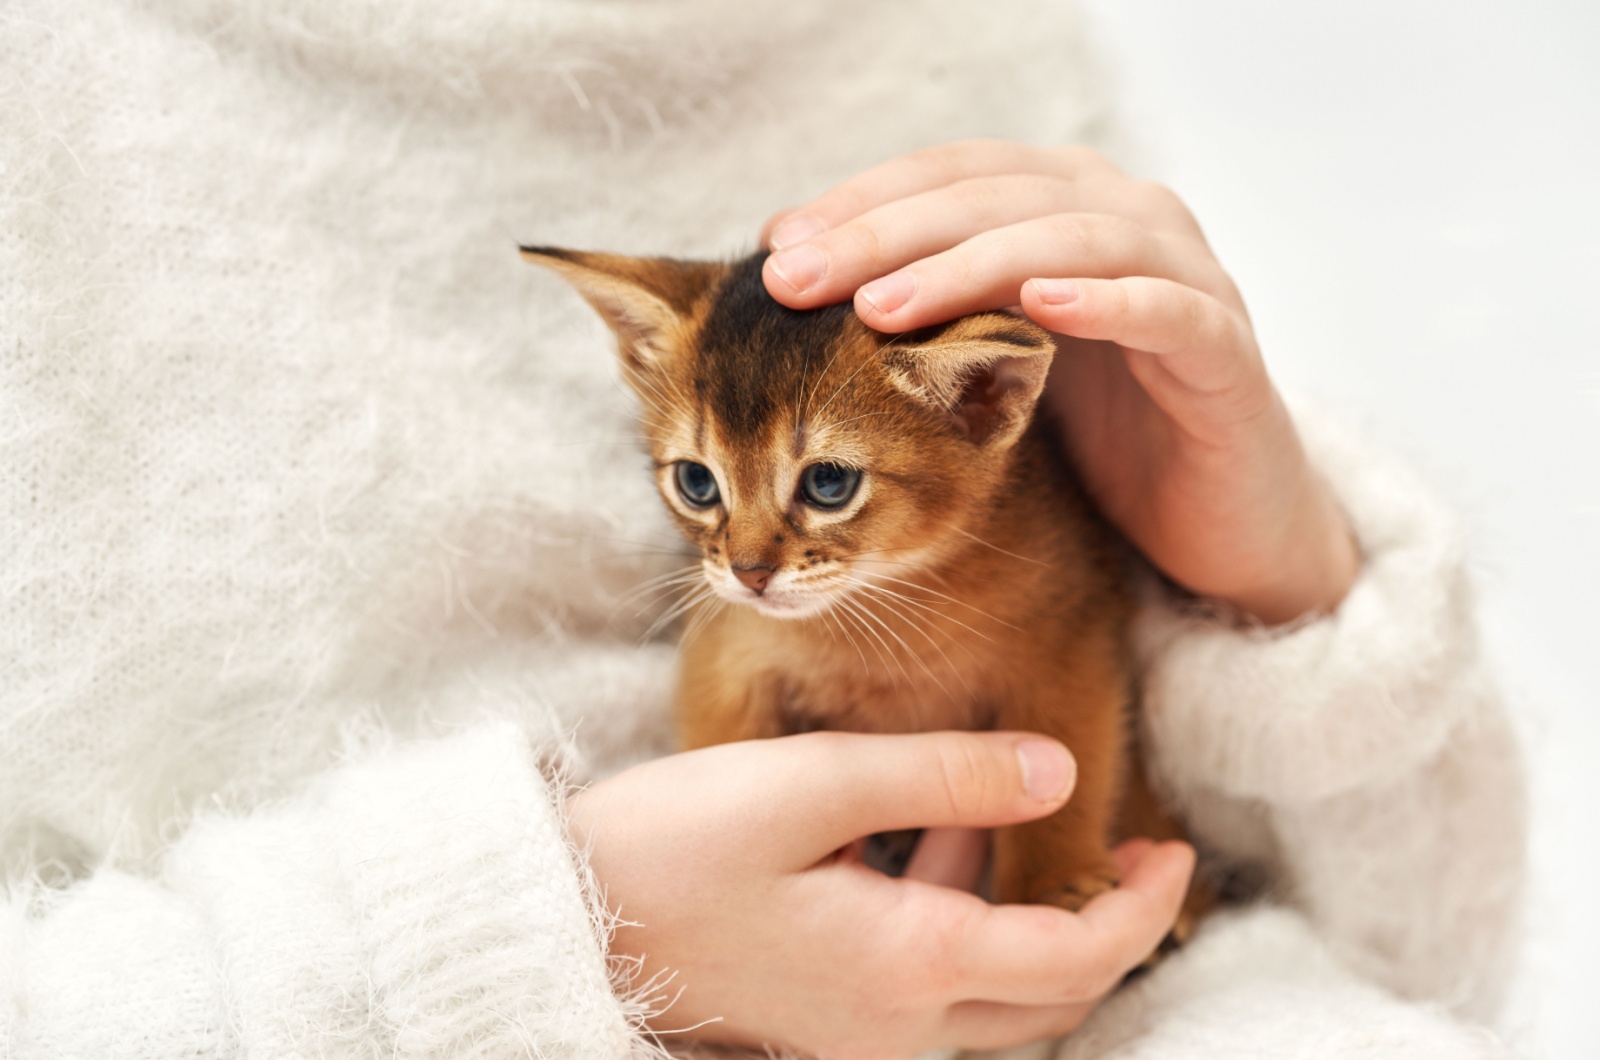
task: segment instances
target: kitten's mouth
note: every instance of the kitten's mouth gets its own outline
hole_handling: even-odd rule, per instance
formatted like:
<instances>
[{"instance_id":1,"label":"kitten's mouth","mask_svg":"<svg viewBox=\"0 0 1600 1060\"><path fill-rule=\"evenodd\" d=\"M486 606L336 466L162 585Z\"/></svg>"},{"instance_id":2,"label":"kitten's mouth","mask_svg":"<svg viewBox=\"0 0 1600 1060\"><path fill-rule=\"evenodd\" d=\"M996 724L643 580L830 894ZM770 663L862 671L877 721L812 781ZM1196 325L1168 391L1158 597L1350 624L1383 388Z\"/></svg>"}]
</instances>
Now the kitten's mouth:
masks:
<instances>
[{"instance_id":1,"label":"kitten's mouth","mask_svg":"<svg viewBox=\"0 0 1600 1060\"><path fill-rule=\"evenodd\" d=\"M708 571L708 579L714 592L721 598L729 602L750 607L769 618L798 619L819 614L831 607L837 594L829 585L799 584L779 573L760 593L737 581L729 571Z\"/></svg>"}]
</instances>

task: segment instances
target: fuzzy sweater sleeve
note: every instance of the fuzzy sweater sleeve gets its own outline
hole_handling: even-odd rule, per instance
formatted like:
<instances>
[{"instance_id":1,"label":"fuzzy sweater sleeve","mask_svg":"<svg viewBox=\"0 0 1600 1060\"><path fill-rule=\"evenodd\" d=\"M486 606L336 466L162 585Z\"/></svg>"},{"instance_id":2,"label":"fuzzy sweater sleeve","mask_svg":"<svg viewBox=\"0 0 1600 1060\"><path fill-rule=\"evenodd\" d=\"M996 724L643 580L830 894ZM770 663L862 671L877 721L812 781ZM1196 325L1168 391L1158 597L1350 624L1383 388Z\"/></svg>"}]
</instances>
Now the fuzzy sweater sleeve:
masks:
<instances>
[{"instance_id":1,"label":"fuzzy sweater sleeve","mask_svg":"<svg viewBox=\"0 0 1600 1060\"><path fill-rule=\"evenodd\" d=\"M401 746L332 772L295 800L241 816L205 818L190 826L149 877L106 867L67 890L14 894L0 919L1 1040L16 1057L341 1056L602 1058L657 1055L632 1029L626 1006L612 993L604 955L605 927L592 915L552 790L535 767L524 736L513 726L488 725L442 740Z\"/></svg>"},{"instance_id":2,"label":"fuzzy sweater sleeve","mask_svg":"<svg viewBox=\"0 0 1600 1060\"><path fill-rule=\"evenodd\" d=\"M1401 996L1438 1001L1465 1015L1486 1018L1495 1010L1513 959L1524 861L1524 792L1518 751L1501 701L1480 654L1461 531L1448 509L1392 456L1324 417L1302 409L1297 416L1311 458L1328 480L1349 518L1363 555L1363 571L1334 615L1278 629L1249 629L1160 593L1141 614L1137 637L1145 668L1145 725L1154 771L1188 817L1198 840L1228 861L1255 861L1268 869L1277 890L1305 910L1333 951Z\"/></svg>"}]
</instances>

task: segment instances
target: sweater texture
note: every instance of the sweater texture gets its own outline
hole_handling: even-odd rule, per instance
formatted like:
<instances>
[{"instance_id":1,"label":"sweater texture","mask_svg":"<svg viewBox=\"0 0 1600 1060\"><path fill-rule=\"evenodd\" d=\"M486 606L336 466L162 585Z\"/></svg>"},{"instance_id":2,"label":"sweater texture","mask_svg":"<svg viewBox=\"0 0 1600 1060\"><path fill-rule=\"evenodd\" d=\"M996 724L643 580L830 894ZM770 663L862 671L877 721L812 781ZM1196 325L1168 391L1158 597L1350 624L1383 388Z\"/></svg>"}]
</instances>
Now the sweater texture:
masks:
<instances>
[{"instance_id":1,"label":"sweater texture","mask_svg":"<svg viewBox=\"0 0 1600 1060\"><path fill-rule=\"evenodd\" d=\"M761 219L887 157L965 135L1115 147L1113 113L1078 13L1058 0L1020 0L992 10L934 0L754 4L744 0L454 0L10 0L0 12L0 857L0 1055L20 1058L653 1057L664 1047L638 1028L659 999L605 957L608 928L560 809L567 788L670 750L671 644L640 640L654 618L629 593L678 561L602 326L560 282L517 261L517 241L690 257L747 252ZM1503 1056L1488 1030L1512 962L1523 846L1520 768L1500 701L1480 662L1460 535L1449 513L1401 467L1326 416L1299 409L1310 452L1350 514L1366 563L1338 614L1281 631L1252 630L1151 586L1138 627L1148 748L1160 786L1189 816L1210 858L1259 869L1271 899L1209 922L1192 945L1113 998L1071 1040L1013 1051L1012 1057Z\"/></svg>"}]
</instances>

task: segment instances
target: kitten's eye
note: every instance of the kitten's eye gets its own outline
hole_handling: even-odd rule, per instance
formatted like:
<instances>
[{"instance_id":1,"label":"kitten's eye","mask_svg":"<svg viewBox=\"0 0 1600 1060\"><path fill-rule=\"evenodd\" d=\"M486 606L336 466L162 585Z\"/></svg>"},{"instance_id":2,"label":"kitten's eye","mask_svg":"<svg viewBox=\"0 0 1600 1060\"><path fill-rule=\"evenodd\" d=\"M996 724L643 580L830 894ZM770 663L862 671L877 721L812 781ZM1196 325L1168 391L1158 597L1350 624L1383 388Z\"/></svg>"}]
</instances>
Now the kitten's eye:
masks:
<instances>
[{"instance_id":1,"label":"kitten's eye","mask_svg":"<svg viewBox=\"0 0 1600 1060\"><path fill-rule=\"evenodd\" d=\"M801 490L806 500L821 508L837 508L848 502L855 493L860 481L860 472L855 469L833 464L815 464L807 468L802 475Z\"/></svg>"},{"instance_id":2,"label":"kitten's eye","mask_svg":"<svg viewBox=\"0 0 1600 1060\"><path fill-rule=\"evenodd\" d=\"M716 480L710 470L702 464L685 461L676 463L675 477L678 490L684 499L692 506L702 508L709 507L719 501L720 495Z\"/></svg>"}]
</instances>

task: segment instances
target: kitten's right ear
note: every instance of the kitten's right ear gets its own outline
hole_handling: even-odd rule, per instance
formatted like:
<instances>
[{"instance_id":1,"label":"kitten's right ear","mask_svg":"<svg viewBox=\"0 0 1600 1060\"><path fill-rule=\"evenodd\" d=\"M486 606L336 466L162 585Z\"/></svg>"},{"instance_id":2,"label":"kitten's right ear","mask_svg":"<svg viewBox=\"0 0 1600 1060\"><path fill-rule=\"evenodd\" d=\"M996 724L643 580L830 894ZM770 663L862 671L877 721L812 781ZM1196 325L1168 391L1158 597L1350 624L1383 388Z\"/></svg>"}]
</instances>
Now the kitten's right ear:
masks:
<instances>
[{"instance_id":1,"label":"kitten's right ear","mask_svg":"<svg viewBox=\"0 0 1600 1060\"><path fill-rule=\"evenodd\" d=\"M714 284L723 265L662 258L639 258L542 246L520 246L523 259L553 269L571 284L598 312L618 338L620 355L627 367L639 371L657 370L684 344L695 306Z\"/></svg>"}]
</instances>

